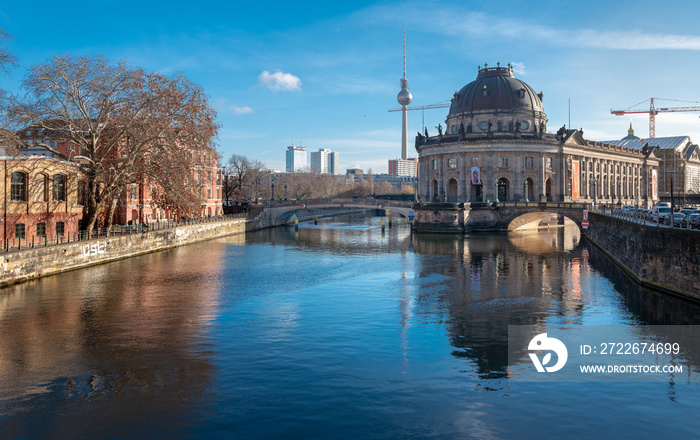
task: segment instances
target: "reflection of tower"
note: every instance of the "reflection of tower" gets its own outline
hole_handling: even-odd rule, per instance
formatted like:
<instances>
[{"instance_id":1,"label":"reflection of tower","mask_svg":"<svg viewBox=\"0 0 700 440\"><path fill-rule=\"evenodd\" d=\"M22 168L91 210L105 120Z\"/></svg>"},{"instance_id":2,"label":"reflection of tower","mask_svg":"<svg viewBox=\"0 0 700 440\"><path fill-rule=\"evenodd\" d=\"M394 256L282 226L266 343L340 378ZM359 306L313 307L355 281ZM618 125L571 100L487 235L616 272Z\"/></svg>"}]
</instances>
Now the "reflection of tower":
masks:
<instances>
[{"instance_id":1,"label":"reflection of tower","mask_svg":"<svg viewBox=\"0 0 700 440\"><path fill-rule=\"evenodd\" d=\"M401 79L401 91L398 93L397 98L398 103L402 106L402 134L401 155L401 159L406 160L407 158L407 139L408 135L407 122L407 105L411 103L412 99L412 95L408 89L408 81L406 77L406 50L405 27L404 28L404 44L403 67L403 76Z\"/></svg>"}]
</instances>

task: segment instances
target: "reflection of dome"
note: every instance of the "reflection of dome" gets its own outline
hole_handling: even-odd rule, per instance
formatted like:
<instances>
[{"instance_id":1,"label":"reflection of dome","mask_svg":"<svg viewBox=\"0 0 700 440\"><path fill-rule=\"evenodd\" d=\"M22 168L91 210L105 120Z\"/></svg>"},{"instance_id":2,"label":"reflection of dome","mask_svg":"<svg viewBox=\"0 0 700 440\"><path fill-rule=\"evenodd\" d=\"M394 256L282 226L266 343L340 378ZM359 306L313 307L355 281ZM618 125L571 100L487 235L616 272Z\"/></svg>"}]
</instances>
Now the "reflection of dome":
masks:
<instances>
[{"instance_id":1,"label":"reflection of dome","mask_svg":"<svg viewBox=\"0 0 700 440\"><path fill-rule=\"evenodd\" d=\"M538 94L526 83L514 77L512 67L506 67L486 68L480 69L476 80L469 83L453 96L449 113L446 123L448 127L449 133L456 132L460 123L463 123L468 132L488 131L490 120L492 132L540 132L540 128L545 128L547 119L543 109L542 100L542 93ZM516 130L517 123L521 126Z\"/></svg>"}]
</instances>

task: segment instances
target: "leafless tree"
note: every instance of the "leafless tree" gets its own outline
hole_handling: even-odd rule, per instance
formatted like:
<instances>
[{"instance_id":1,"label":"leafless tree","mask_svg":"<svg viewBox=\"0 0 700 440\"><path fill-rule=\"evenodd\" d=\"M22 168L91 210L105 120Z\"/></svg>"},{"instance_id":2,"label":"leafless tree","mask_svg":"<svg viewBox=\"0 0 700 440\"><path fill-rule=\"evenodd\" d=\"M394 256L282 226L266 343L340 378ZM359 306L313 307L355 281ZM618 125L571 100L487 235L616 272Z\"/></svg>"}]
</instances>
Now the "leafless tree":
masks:
<instances>
[{"instance_id":1,"label":"leafless tree","mask_svg":"<svg viewBox=\"0 0 700 440\"><path fill-rule=\"evenodd\" d=\"M7 46L7 43L12 39L11 35L4 30L0 29L0 72L6 75L10 73L10 69L17 64L17 59Z\"/></svg>"},{"instance_id":2,"label":"leafless tree","mask_svg":"<svg viewBox=\"0 0 700 440\"><path fill-rule=\"evenodd\" d=\"M7 46L8 41L13 38L4 30L0 29L0 74L9 75L11 68L17 64L17 59ZM0 143L5 149L10 150L7 152L13 152L14 148L16 145L16 136L13 132L4 129L0 129ZM4 91L0 88L0 98L4 97Z\"/></svg>"},{"instance_id":3,"label":"leafless tree","mask_svg":"<svg viewBox=\"0 0 700 440\"><path fill-rule=\"evenodd\" d=\"M99 215L104 215L109 225L118 198L128 184L147 178L160 186L163 192L158 203L185 216L199 211L200 188L192 185L193 167L203 157L216 157L213 142L217 134L216 115L201 87L179 74L168 76L156 73L148 73L125 62L112 63L101 56L58 55L44 63L32 66L22 84L23 95L8 95L3 101L2 109L10 128L16 132L29 126L43 135L38 144L60 156L65 156L60 146L73 145L77 151L71 159L78 163L87 179L87 198L85 208L85 227L92 229Z\"/></svg>"}]
</instances>

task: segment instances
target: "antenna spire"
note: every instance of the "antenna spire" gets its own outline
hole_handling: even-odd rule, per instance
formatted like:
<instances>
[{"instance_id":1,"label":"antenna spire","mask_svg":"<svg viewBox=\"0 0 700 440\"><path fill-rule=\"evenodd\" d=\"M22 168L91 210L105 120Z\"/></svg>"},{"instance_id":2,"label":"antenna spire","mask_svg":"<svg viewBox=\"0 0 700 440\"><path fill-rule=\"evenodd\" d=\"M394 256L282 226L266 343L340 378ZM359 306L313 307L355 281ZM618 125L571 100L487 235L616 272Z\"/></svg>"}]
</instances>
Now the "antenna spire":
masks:
<instances>
[{"instance_id":1,"label":"antenna spire","mask_svg":"<svg viewBox=\"0 0 700 440\"><path fill-rule=\"evenodd\" d=\"M403 34L403 60L403 78L406 78L406 29L404 25Z\"/></svg>"}]
</instances>

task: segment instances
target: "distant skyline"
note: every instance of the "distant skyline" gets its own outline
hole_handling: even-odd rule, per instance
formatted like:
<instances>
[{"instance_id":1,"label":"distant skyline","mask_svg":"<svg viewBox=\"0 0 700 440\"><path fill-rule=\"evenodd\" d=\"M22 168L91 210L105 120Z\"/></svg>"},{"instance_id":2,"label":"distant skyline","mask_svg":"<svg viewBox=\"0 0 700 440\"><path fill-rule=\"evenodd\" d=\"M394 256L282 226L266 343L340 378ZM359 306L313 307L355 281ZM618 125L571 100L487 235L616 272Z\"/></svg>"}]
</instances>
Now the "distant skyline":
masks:
<instances>
[{"instance_id":1,"label":"distant skyline","mask_svg":"<svg viewBox=\"0 0 700 440\"><path fill-rule=\"evenodd\" d=\"M124 59L147 70L168 73L179 71L202 86L217 109L220 123L219 150L226 160L234 153L261 160L269 167L284 171L286 147L300 144L312 152L324 147L340 153L340 169L360 168L378 173L387 172L387 160L401 157L401 112L386 112L399 106L396 100L402 74L404 25L406 29L408 86L414 98L411 107L450 101L453 93L476 78L477 66L513 63L515 75L543 94L550 133L569 122L569 99L571 128L583 128L587 140L622 139L632 121L637 136L648 137L648 114L613 116L610 109L623 109L652 97L692 102L660 101L657 107L700 105L700 91L695 83L700 61L700 31L696 24L700 5L692 1L588 1L585 5L572 1L502 1L498 2L428 1L413 2L365 1L315 4L269 1L265 3L181 2L107 1L71 4L38 0L27 6L14 1L0 5L0 27L15 37L9 46L20 62L9 78L0 77L0 87L14 93L27 68L58 53L101 54L113 61ZM656 137L686 135L700 143L700 113L660 113L656 119ZM422 127L421 111L410 111L409 116L409 156L414 156L413 137ZM444 124L448 109L425 110L425 124L431 134L438 123Z\"/></svg>"}]
</instances>

